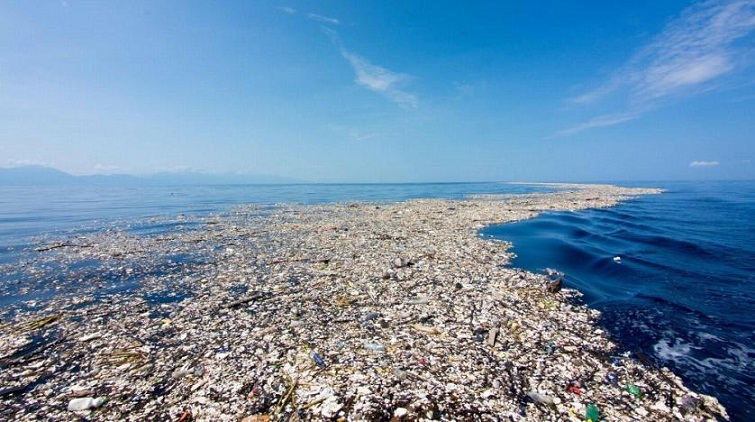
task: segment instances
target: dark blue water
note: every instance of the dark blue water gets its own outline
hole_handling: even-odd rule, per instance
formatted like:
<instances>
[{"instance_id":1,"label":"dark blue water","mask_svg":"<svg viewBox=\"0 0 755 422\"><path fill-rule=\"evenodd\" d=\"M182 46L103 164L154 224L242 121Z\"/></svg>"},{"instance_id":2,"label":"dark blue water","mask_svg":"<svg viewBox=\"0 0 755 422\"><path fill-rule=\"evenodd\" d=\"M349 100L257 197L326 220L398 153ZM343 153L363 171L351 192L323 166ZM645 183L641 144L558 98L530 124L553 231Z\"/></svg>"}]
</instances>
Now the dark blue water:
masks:
<instances>
[{"instance_id":1,"label":"dark blue water","mask_svg":"<svg viewBox=\"0 0 755 422\"><path fill-rule=\"evenodd\" d=\"M482 234L512 241L518 257L513 265L536 271L549 267L567 273L566 284L583 292L587 303L603 312L602 322L624 350L644 353L658 365L668 367L683 377L689 386L719 398L735 421L755 421L755 181L743 182L657 183L653 186L669 189L665 194L648 196L607 209L545 214L533 220L485 229Z\"/></svg>"}]
</instances>

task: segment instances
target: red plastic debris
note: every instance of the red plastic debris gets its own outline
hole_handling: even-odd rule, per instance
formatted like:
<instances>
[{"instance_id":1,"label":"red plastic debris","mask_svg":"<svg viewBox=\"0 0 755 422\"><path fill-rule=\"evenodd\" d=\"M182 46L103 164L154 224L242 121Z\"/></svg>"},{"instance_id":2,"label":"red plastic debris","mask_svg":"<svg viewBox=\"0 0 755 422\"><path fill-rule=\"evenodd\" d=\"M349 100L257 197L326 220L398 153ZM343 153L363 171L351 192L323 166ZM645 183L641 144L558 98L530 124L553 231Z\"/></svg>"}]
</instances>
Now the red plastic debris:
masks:
<instances>
[{"instance_id":1,"label":"red plastic debris","mask_svg":"<svg viewBox=\"0 0 755 422\"><path fill-rule=\"evenodd\" d=\"M178 422L189 422L193 421L193 416L191 411L189 410L188 410L184 412L177 421Z\"/></svg>"},{"instance_id":2,"label":"red plastic debris","mask_svg":"<svg viewBox=\"0 0 755 422\"><path fill-rule=\"evenodd\" d=\"M573 385L571 385L567 387L567 391L571 392L575 394L580 395L582 394L582 390L578 387Z\"/></svg>"}]
</instances>

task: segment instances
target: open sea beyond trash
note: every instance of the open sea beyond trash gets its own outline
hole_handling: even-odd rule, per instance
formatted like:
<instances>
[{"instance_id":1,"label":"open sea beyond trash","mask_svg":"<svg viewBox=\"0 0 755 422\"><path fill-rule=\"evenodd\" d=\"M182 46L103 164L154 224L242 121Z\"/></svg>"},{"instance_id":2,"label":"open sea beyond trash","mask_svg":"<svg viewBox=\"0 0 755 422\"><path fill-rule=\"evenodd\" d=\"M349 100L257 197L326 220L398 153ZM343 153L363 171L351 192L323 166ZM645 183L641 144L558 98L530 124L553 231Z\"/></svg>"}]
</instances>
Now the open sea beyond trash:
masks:
<instances>
[{"instance_id":1,"label":"open sea beyond trash","mask_svg":"<svg viewBox=\"0 0 755 422\"><path fill-rule=\"evenodd\" d=\"M551 267L566 274L565 285L583 291L585 303L603 312L602 323L623 350L650 359L655 365L666 366L683 378L689 387L719 398L735 421L755 420L755 210L755 181L733 181L725 182L687 182L617 183L626 186L660 187L667 190L664 194L644 196L608 209L545 213L535 219L482 229L481 236L513 241L517 256L512 265L537 272ZM23 295L13 295L13 275L1 269L33 263L34 248L55 240L110 229L126 230L136 234L161 235L183 228L182 217L221 215L242 204L317 203L360 201L392 202L415 198L463 199L466 195L528 193L553 190L548 186L500 183L449 183L441 184L325 184L150 187L64 186L50 187L0 187L0 316L24 300L44 300L44 295L26 291Z\"/></svg>"},{"instance_id":2,"label":"open sea beyond trash","mask_svg":"<svg viewBox=\"0 0 755 422\"><path fill-rule=\"evenodd\" d=\"M726 182L651 183L642 185L668 189L664 194L644 196L612 208L543 214L534 219L485 229L481 235L512 241L517 256L512 265L538 272L548 267L566 273L565 285L582 291L587 304L602 312L602 323L624 350L649 357L655 365L667 367L684 379L687 386L718 398L727 409L733 421L755 421L755 181Z\"/></svg>"}]
</instances>

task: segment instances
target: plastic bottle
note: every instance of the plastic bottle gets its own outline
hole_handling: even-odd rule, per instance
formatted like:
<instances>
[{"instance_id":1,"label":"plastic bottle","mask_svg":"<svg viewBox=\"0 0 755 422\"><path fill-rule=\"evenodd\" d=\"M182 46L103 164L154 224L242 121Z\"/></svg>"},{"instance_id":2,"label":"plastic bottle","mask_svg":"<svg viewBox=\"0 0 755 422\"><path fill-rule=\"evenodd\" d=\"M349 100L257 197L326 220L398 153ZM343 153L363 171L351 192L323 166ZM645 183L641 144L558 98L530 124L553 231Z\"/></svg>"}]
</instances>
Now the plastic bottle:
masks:
<instances>
[{"instance_id":1,"label":"plastic bottle","mask_svg":"<svg viewBox=\"0 0 755 422\"><path fill-rule=\"evenodd\" d=\"M545 351L547 355L551 355L554 353L555 349L555 343L551 340L549 340L546 345L545 347Z\"/></svg>"},{"instance_id":2,"label":"plastic bottle","mask_svg":"<svg viewBox=\"0 0 755 422\"><path fill-rule=\"evenodd\" d=\"M638 398L642 398L642 393L640 389L637 385L631 384L630 384L626 386L626 391Z\"/></svg>"},{"instance_id":3,"label":"plastic bottle","mask_svg":"<svg viewBox=\"0 0 755 422\"><path fill-rule=\"evenodd\" d=\"M105 403L106 399L102 397L95 398L89 397L79 398L73 399L69 402L68 407L68 411L79 411L91 409L99 407Z\"/></svg>"},{"instance_id":4,"label":"plastic bottle","mask_svg":"<svg viewBox=\"0 0 755 422\"><path fill-rule=\"evenodd\" d=\"M324 368L326 367L326 363L318 353L313 353L312 357L316 365L322 368Z\"/></svg>"},{"instance_id":5,"label":"plastic bottle","mask_svg":"<svg viewBox=\"0 0 755 422\"><path fill-rule=\"evenodd\" d=\"M591 422L598 422L599 420L599 411L598 407L594 404L591 403L587 405L585 415L585 420Z\"/></svg>"},{"instance_id":6,"label":"plastic bottle","mask_svg":"<svg viewBox=\"0 0 755 422\"><path fill-rule=\"evenodd\" d=\"M380 343L374 342L365 342L363 347L367 350L374 352L381 353L386 351L386 349L384 345Z\"/></svg>"},{"instance_id":7,"label":"plastic bottle","mask_svg":"<svg viewBox=\"0 0 755 422\"><path fill-rule=\"evenodd\" d=\"M532 391L527 393L527 396L535 402L548 405L554 405L560 403L559 399Z\"/></svg>"}]
</instances>

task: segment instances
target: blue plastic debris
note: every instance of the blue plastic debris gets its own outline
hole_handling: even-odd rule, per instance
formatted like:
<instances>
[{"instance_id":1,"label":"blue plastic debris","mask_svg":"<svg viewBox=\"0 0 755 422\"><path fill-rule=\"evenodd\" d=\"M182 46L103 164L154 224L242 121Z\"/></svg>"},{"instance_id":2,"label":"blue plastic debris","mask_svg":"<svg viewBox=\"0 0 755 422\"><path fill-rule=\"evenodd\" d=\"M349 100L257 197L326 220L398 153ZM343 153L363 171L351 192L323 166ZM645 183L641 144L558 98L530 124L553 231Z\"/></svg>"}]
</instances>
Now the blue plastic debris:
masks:
<instances>
[{"instance_id":1,"label":"blue plastic debris","mask_svg":"<svg viewBox=\"0 0 755 422\"><path fill-rule=\"evenodd\" d=\"M315 352L312 356L314 361L316 365L322 368L326 368L326 364L322 357L319 354Z\"/></svg>"},{"instance_id":2,"label":"blue plastic debris","mask_svg":"<svg viewBox=\"0 0 755 422\"><path fill-rule=\"evenodd\" d=\"M613 372L609 372L611 373L608 373L605 379L607 383L615 385L618 384L618 375L615 373Z\"/></svg>"}]
</instances>

